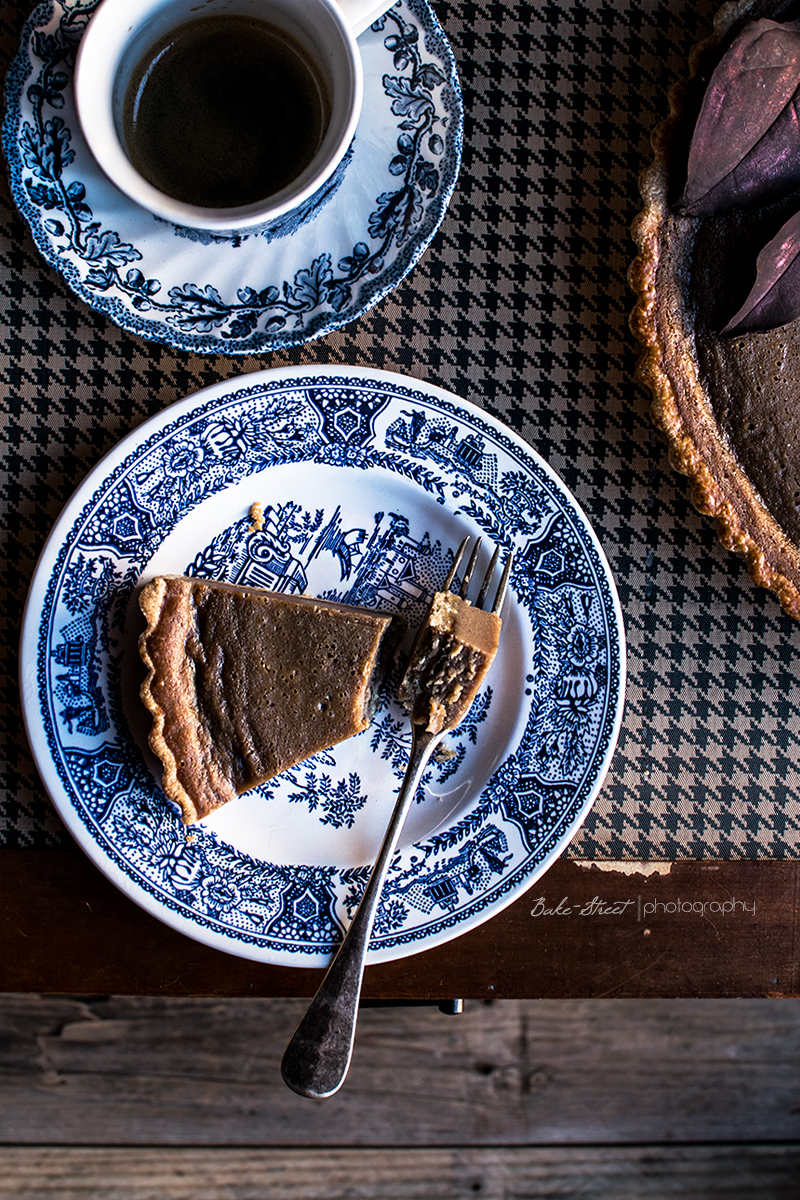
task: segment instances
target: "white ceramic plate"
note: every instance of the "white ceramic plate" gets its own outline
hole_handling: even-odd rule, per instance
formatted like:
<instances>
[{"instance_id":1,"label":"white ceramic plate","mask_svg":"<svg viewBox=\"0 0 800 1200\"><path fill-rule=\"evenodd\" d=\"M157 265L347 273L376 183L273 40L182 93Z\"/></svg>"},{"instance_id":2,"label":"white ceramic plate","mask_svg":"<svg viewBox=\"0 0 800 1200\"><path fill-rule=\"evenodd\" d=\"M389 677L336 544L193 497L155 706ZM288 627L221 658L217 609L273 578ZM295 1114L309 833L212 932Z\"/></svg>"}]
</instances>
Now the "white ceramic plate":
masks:
<instances>
[{"instance_id":1,"label":"white ceramic plate","mask_svg":"<svg viewBox=\"0 0 800 1200\"><path fill-rule=\"evenodd\" d=\"M185 828L159 788L160 770L147 749L148 715L139 700L137 587L155 574L184 572L403 610L413 632L464 534L484 537L482 573L494 544L516 551L498 656L471 713L449 742L453 757L432 766L403 833L372 936L371 960L389 960L440 944L486 920L527 889L572 839L601 787L616 741L625 693L624 633L615 588L599 544L571 494L528 445L499 423L447 392L402 376L356 368L297 368L262 372L223 382L170 407L130 435L94 469L66 507L43 551L30 591L22 639L22 691L27 730L42 778L64 823L93 862L134 901L188 936L243 957L287 965L320 965L327 961L354 909L394 801L410 743L409 721L387 689L370 729ZM248 514L254 501L265 507L266 528L253 534Z\"/></svg>"},{"instance_id":2,"label":"white ceramic plate","mask_svg":"<svg viewBox=\"0 0 800 1200\"><path fill-rule=\"evenodd\" d=\"M356 318L398 284L411 269L441 224L459 172L463 127L462 99L452 49L426 0L401 0L359 37L366 84L363 112L346 165L323 189L268 234L224 237L179 228L135 206L105 179L87 148L76 119L71 90L76 47L97 0L44 0L29 18L7 80L3 139L12 194L44 258L86 303L132 333L181 349L210 354L251 354L287 348L328 333Z\"/></svg>"}]
</instances>

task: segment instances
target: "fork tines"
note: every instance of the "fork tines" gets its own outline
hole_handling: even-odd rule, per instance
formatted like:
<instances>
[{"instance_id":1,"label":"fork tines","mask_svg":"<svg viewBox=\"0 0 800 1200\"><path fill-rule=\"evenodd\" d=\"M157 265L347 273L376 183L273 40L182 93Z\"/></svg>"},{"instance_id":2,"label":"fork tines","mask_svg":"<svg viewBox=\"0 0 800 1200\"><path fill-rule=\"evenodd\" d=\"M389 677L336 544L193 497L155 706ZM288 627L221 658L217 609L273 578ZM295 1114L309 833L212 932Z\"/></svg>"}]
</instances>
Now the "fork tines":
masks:
<instances>
[{"instance_id":1,"label":"fork tines","mask_svg":"<svg viewBox=\"0 0 800 1200\"><path fill-rule=\"evenodd\" d=\"M495 549L480 588L475 607L484 608L487 595L500 553L500 546ZM491 610L495 613L499 613L503 603L508 584L513 556L513 552L509 552ZM475 568L482 541L478 536L462 579L459 593L462 599L466 599L468 590ZM454 560L442 590L450 590L470 540L468 535L462 541L455 555Z\"/></svg>"}]
</instances>

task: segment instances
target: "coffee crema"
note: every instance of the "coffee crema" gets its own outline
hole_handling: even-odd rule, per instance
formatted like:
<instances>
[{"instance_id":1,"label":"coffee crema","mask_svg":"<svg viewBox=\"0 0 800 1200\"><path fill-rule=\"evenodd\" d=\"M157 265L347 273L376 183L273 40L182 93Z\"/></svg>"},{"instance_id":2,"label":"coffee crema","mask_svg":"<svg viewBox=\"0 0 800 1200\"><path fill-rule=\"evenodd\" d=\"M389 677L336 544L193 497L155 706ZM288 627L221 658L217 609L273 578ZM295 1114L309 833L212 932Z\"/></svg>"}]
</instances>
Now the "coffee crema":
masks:
<instances>
[{"instance_id":1,"label":"coffee crema","mask_svg":"<svg viewBox=\"0 0 800 1200\"><path fill-rule=\"evenodd\" d=\"M313 160L323 140L331 112L327 84L303 47L284 31L263 20L240 15L221 15L195 19L169 32L153 45L136 67L127 86L123 108L123 134L129 159L143 177L171 198L205 208L233 209L268 198L292 183Z\"/></svg>"}]
</instances>

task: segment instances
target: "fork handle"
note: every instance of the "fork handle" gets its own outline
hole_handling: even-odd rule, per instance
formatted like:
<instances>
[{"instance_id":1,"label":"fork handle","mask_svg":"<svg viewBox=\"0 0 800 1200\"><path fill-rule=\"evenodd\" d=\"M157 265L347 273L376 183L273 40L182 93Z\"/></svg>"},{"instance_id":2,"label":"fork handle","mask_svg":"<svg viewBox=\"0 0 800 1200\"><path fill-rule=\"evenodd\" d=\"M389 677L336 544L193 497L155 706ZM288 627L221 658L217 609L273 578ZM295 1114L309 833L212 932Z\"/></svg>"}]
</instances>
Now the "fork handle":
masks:
<instances>
[{"instance_id":1,"label":"fork handle","mask_svg":"<svg viewBox=\"0 0 800 1200\"><path fill-rule=\"evenodd\" d=\"M287 1046L281 1066L283 1080L295 1093L312 1098L323 1098L331 1095L340 1088L347 1074L352 1054L366 954L383 887L402 827L424 770L430 757L443 735L430 733L420 725L412 724L412 747L408 765L383 842L357 910L334 959L310 1005Z\"/></svg>"}]
</instances>

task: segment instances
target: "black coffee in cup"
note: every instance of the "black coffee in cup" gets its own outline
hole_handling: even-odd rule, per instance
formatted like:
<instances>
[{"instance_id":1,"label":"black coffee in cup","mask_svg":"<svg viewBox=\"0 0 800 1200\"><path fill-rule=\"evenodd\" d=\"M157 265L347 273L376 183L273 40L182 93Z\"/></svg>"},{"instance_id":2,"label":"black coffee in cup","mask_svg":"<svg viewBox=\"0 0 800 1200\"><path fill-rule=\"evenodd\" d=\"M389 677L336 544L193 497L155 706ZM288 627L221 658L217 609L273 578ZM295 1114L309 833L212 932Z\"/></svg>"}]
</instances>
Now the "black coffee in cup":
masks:
<instances>
[{"instance_id":1,"label":"black coffee in cup","mask_svg":"<svg viewBox=\"0 0 800 1200\"><path fill-rule=\"evenodd\" d=\"M193 20L168 33L152 46L133 72L125 95L122 121L126 150L133 165L151 184L174 199L207 208L236 208L270 197L294 181L313 160L324 137L331 109L326 83L303 47L286 32L260 19L239 15L216 15Z\"/></svg>"}]
</instances>

